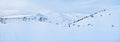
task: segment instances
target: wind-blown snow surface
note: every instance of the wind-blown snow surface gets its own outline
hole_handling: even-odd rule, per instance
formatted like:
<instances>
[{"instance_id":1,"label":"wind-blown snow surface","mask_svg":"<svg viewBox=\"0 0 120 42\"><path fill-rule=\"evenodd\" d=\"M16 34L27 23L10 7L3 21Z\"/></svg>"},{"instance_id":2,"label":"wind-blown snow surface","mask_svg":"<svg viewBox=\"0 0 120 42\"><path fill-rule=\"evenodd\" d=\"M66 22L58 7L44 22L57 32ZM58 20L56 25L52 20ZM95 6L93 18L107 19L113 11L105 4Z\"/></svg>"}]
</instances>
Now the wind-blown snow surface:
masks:
<instances>
[{"instance_id":1,"label":"wind-blown snow surface","mask_svg":"<svg viewBox=\"0 0 120 42\"><path fill-rule=\"evenodd\" d=\"M114 14L114 13L109 14L109 10L108 12L103 12L96 15L93 16L95 17L88 18L74 24L70 27L67 27L69 26L65 23L71 23L73 21L85 16L89 15L91 14L87 14L73 13L69 14L65 13L53 13L43 14L44 16L48 18L49 21L47 22L33 21L28 22L28 21L11 20L12 22L5 24L0 24L0 42L120 42L120 35L119 37L120 33L119 34L120 30L120 26L119 21L120 21L118 17L120 16L118 14ZM64 20L65 22L62 21ZM50 22L51 20L51 23L48 22ZM58 23L57 25L55 24ZM19 22L16 22L17 21Z\"/></svg>"}]
</instances>

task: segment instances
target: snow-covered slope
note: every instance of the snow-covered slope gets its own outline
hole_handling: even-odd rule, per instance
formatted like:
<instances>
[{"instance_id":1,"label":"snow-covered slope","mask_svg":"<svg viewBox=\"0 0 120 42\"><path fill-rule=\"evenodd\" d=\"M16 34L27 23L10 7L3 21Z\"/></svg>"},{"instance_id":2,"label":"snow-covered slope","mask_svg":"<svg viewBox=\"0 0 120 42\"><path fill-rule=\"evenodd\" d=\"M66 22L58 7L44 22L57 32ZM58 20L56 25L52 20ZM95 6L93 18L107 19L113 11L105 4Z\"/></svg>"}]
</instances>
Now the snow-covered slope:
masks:
<instances>
[{"instance_id":1,"label":"snow-covered slope","mask_svg":"<svg viewBox=\"0 0 120 42\"><path fill-rule=\"evenodd\" d=\"M8 16L9 17L4 16L0 18L0 23L1 21L0 28L0 42L118 42L120 37L119 36L120 34L119 33L120 31L119 18L115 17L116 15L117 14L113 14L108 11L110 10L99 10L101 11L93 12L93 14L84 14L76 13L72 14L62 13L51 13L43 14L37 13L39 14L26 15L28 16L24 15L20 16L19 15L15 15L15 17L11 16L10 17Z\"/></svg>"}]
</instances>

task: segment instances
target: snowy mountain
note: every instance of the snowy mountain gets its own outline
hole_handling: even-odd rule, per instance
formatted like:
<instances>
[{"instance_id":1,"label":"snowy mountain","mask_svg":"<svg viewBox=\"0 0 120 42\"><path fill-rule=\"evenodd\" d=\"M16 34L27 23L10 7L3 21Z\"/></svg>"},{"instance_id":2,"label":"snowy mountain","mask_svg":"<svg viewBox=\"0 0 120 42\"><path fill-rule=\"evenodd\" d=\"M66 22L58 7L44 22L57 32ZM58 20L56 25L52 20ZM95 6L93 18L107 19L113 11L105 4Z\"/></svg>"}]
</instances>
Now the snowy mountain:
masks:
<instances>
[{"instance_id":1,"label":"snowy mountain","mask_svg":"<svg viewBox=\"0 0 120 42\"><path fill-rule=\"evenodd\" d=\"M115 14L110 13L109 10L106 10L105 9L95 12L91 13L93 14L88 14L74 13L68 14L70 13L48 13L44 14L40 13L34 14L18 15L2 16L1 15L0 22L1 22L0 25L0 41L3 42L115 42L119 41L119 37L120 27L118 22L119 18L117 18L114 16Z\"/></svg>"},{"instance_id":2,"label":"snowy mountain","mask_svg":"<svg viewBox=\"0 0 120 42\"><path fill-rule=\"evenodd\" d=\"M88 21L91 19L89 18L94 18L94 16L98 15L102 16L102 15L106 14L110 15L110 13L106 13L107 11L108 10L104 9L99 11L92 13L94 14L85 14L87 15L78 13L71 14L63 13L49 13L43 14L39 13L35 14L21 15L17 15L7 16L1 16L0 21L1 23L6 24L10 22L23 21L28 21L26 22L35 21L33 20L37 21L50 23L54 24L59 25L70 27L75 25L76 24L82 21L83 22L85 21L83 20ZM77 26L79 27L81 25L78 24ZM91 25L89 22L88 25ZM103 13L105 14L100 14ZM89 20L86 20L87 19ZM80 24L81 24L82 23L80 23Z\"/></svg>"}]
</instances>

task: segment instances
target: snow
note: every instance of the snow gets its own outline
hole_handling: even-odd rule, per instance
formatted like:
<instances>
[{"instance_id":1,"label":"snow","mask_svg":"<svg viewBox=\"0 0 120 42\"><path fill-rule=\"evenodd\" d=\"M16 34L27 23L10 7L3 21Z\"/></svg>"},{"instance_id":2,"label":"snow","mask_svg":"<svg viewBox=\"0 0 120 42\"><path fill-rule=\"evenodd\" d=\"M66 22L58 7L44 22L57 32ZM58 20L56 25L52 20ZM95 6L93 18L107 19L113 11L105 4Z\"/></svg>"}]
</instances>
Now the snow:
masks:
<instances>
[{"instance_id":1,"label":"snow","mask_svg":"<svg viewBox=\"0 0 120 42\"><path fill-rule=\"evenodd\" d=\"M0 42L120 42L120 0L0 0Z\"/></svg>"},{"instance_id":2,"label":"snow","mask_svg":"<svg viewBox=\"0 0 120 42\"><path fill-rule=\"evenodd\" d=\"M31 20L25 21L21 20L24 18L18 19L14 18L9 20L9 18L6 22L6 24L2 24L1 22L0 27L0 41L3 42L118 42L120 38L119 36L120 34L119 35L120 29L120 25L118 20L119 19L114 16L117 14L112 14L110 15L109 9L108 11L99 13L95 15L93 16L95 17L91 17L84 19L81 21L74 23L69 27L68 24L81 18L85 18L83 17L88 16L92 14L84 14L76 13L72 14L62 13L63 14L58 13L54 13L42 14L38 14L40 13L31 16L30 14L30 16L26 16L27 18L31 18L36 17L36 19L29 21ZM43 21L41 21L37 20L41 17L43 18L47 18L47 20ZM115 18L117 19L114 19Z\"/></svg>"}]
</instances>

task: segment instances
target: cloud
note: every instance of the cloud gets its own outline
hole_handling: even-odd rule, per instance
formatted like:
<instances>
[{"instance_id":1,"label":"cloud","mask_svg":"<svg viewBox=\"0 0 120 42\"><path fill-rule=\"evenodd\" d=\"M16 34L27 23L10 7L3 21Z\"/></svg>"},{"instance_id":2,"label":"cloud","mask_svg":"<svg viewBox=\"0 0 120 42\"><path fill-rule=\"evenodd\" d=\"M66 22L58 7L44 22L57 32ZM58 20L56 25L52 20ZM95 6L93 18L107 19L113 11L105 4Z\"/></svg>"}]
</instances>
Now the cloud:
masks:
<instances>
[{"instance_id":1,"label":"cloud","mask_svg":"<svg viewBox=\"0 0 120 42\"><path fill-rule=\"evenodd\" d=\"M24 13L28 13L31 12L29 13L35 12L33 13L39 12L43 12L47 11L43 8L39 6L41 5L38 5L35 3L31 1L27 0L0 0L0 12L1 14L0 15L11 14L17 14Z\"/></svg>"},{"instance_id":2,"label":"cloud","mask_svg":"<svg viewBox=\"0 0 120 42\"><path fill-rule=\"evenodd\" d=\"M14 14L21 10L25 7L27 7L28 2L24 0L0 0L0 13L2 13L2 15L9 14Z\"/></svg>"},{"instance_id":3,"label":"cloud","mask_svg":"<svg viewBox=\"0 0 120 42\"><path fill-rule=\"evenodd\" d=\"M0 8L3 9L19 9L23 8L27 6L28 2L23 0L0 0Z\"/></svg>"},{"instance_id":4,"label":"cloud","mask_svg":"<svg viewBox=\"0 0 120 42\"><path fill-rule=\"evenodd\" d=\"M44 7L46 9L54 12L68 12L68 13L71 12L72 13L72 12L87 13L87 14L92 12L93 13L94 11L96 11L96 10L98 11L98 10L105 9L105 8L109 8L110 9L112 7L116 6L115 4L117 4L119 1L117 2L117 0L33 0L33 2L35 2L36 4L38 4L39 7ZM116 3L117 2L117 3ZM39 5L40 5L40 6Z\"/></svg>"},{"instance_id":5,"label":"cloud","mask_svg":"<svg viewBox=\"0 0 120 42\"><path fill-rule=\"evenodd\" d=\"M1 13L6 13L4 14L8 13L11 14L15 14L19 12L19 13L34 12L38 13L42 13L45 14L43 13L55 12L59 12L59 13L63 12L72 13L77 13L75 12L80 13L82 13L87 14L95 12L97 9L97 11L102 9L109 8L107 9L113 8L119 6L118 2L116 1L118 0L113 1L115 0L0 0L0 7Z\"/></svg>"}]
</instances>

